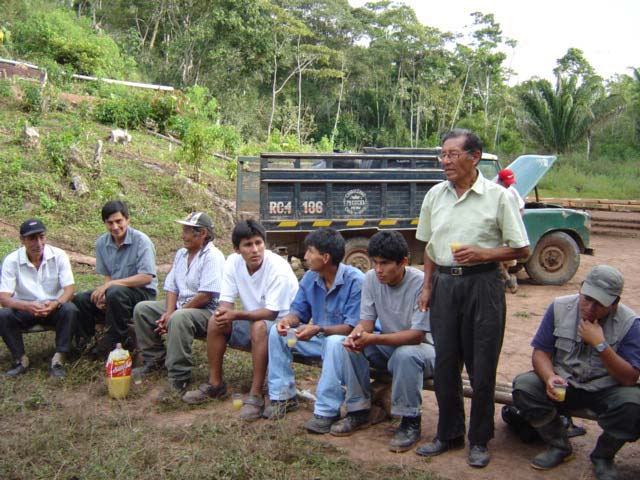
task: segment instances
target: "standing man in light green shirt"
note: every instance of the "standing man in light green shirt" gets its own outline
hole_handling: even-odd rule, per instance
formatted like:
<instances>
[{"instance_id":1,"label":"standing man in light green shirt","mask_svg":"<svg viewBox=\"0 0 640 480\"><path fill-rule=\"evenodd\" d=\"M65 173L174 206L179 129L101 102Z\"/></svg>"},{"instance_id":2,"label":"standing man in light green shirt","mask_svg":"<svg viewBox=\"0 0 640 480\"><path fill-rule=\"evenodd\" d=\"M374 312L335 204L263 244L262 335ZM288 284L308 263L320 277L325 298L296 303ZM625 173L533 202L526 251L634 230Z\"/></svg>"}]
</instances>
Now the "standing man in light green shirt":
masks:
<instances>
[{"instance_id":1,"label":"standing man in light green shirt","mask_svg":"<svg viewBox=\"0 0 640 480\"><path fill-rule=\"evenodd\" d=\"M529 243L522 219L508 192L500 186L484 178L477 168L482 152L482 141L474 134L465 130L454 130L444 135L440 158L447 180L432 188L426 195L422 204L416 238L426 242L424 261L424 286L418 301L421 310L430 309L432 333L435 341L436 357L434 380L439 410L437 437L417 449L418 455L433 456L464 446L465 418L460 369L464 362L473 390L468 437L470 444L468 463L474 467L485 467L491 459L486 445L494 433L494 396L497 365L503 339L506 314L506 302L499 262L529 256Z\"/></svg>"}]
</instances>

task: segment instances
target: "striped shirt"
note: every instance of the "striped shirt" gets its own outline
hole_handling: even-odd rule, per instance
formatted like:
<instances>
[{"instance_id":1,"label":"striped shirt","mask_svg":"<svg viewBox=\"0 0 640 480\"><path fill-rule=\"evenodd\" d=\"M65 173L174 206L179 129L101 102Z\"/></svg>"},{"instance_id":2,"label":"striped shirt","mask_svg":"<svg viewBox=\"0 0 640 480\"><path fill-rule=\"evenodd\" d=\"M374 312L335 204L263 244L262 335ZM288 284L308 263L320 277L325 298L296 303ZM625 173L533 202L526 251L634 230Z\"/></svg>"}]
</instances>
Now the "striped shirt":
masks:
<instances>
[{"instance_id":1,"label":"striped shirt","mask_svg":"<svg viewBox=\"0 0 640 480\"><path fill-rule=\"evenodd\" d=\"M199 292L213 293L212 298L209 304L205 307L212 312L217 308L221 285L222 274L225 260L224 255L209 241L197 254L193 259L190 265L187 265L189 253L186 248L181 248L176 254L172 268L165 280L164 290L176 294L178 298L176 307L179 309Z\"/></svg>"}]
</instances>

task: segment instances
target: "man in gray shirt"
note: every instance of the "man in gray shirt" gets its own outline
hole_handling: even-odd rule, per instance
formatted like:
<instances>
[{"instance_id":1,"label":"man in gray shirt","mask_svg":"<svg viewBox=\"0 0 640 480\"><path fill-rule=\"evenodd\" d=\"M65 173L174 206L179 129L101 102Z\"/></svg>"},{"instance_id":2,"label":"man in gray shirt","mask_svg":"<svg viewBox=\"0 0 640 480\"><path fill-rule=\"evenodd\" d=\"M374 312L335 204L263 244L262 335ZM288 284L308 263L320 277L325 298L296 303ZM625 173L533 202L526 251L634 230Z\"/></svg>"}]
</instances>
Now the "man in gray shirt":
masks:
<instances>
[{"instance_id":1,"label":"man in gray shirt","mask_svg":"<svg viewBox=\"0 0 640 480\"><path fill-rule=\"evenodd\" d=\"M368 252L373 268L366 274L361 296L360 322L347 337L336 335L327 337L325 359L330 358L334 365L334 369L323 369L322 375L334 377L325 379L346 386L345 400L347 415L339 421L340 401L336 401L330 418L334 421L329 432L335 436L347 436L358 430L368 426L371 403L370 366L388 370L392 377L392 402L391 413L402 418L401 423L390 442L389 449L394 452L408 451L420 438L423 376L432 376L435 354L430 335L429 314L418 309L417 301L423 286L423 272L408 266L408 245L403 236L397 231L380 231L370 238ZM376 320L380 323L381 334L373 334Z\"/></svg>"},{"instance_id":2,"label":"man in gray shirt","mask_svg":"<svg viewBox=\"0 0 640 480\"><path fill-rule=\"evenodd\" d=\"M155 247L149 238L143 233L129 226L129 216L127 207L122 201L109 201L102 207L102 219L108 231L96 240L96 272L105 276L104 283L93 290L78 294L73 301L80 311L79 320L79 331L80 343L86 343L94 335L95 325L104 317L105 331L102 343L98 347L98 355L105 357L117 343L122 343L124 348L131 349L135 348L135 340L127 333L135 305L142 301L155 299L157 291L157 282L155 262Z\"/></svg>"}]
</instances>

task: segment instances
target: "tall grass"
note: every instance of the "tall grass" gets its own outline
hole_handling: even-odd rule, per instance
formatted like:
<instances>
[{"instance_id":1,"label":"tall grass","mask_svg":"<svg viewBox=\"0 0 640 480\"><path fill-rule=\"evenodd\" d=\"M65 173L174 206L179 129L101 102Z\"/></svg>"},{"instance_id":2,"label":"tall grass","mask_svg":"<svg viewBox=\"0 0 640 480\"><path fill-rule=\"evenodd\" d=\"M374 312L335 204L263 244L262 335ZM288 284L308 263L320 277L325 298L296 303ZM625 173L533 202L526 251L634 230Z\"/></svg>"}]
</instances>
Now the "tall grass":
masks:
<instances>
[{"instance_id":1,"label":"tall grass","mask_svg":"<svg viewBox=\"0 0 640 480\"><path fill-rule=\"evenodd\" d=\"M583 154L561 155L554 165L542 180L538 186L541 196L547 196L573 198L593 198L627 200L640 199L640 183L638 179L640 175L640 159L612 160L601 158L587 162Z\"/></svg>"}]
</instances>

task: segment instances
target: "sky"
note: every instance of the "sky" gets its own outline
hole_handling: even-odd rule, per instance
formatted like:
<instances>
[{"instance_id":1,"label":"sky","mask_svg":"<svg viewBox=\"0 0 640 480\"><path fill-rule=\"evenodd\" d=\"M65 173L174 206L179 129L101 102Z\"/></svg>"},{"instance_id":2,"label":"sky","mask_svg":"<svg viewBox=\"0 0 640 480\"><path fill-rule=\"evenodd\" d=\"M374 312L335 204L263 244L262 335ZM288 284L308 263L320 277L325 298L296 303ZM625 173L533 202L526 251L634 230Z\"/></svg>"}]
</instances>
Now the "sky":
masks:
<instances>
[{"instance_id":1,"label":"sky","mask_svg":"<svg viewBox=\"0 0 640 480\"><path fill-rule=\"evenodd\" d=\"M496 22L502 27L503 39L508 38L518 41L515 49L504 50L508 55L504 65L516 71L508 83L516 84L535 76L552 80L557 59L565 55L568 49L573 47L582 50L586 59L600 76L607 79L616 74L633 74L628 67L640 68L640 0L530 0L525 2L521 0L455 0L448 2L429 0L395 0L412 7L421 23L440 30L456 33L468 33L472 29L464 27L474 24L470 14L477 11L487 14L492 13ZM367 0L348 0L353 7L365 5Z\"/></svg>"}]
</instances>

